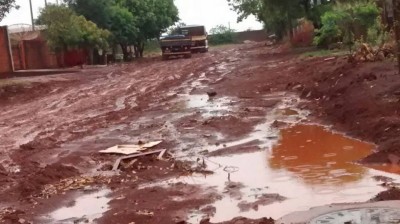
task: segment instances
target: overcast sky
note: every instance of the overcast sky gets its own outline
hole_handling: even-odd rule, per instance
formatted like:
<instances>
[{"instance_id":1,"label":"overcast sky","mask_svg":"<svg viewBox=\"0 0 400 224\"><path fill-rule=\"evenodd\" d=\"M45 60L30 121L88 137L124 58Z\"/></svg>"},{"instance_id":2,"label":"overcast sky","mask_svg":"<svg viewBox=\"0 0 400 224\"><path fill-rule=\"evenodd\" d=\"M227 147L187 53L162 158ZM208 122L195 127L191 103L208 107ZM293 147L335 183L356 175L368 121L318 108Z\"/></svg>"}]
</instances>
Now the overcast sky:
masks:
<instances>
[{"instance_id":1,"label":"overcast sky","mask_svg":"<svg viewBox=\"0 0 400 224\"><path fill-rule=\"evenodd\" d=\"M228 26L230 23L230 27L239 31L250 29L259 29L263 26L254 19L256 18L250 18L238 24L236 21L237 16L235 12L231 11L226 0L175 0L175 3L179 9L181 21L187 24L200 24L205 25L209 29L217 25L222 24ZM31 24L29 4L29 0L17 0L17 4L21 6L19 10L12 10L0 23L0 25L27 24ZM39 9L44 6L44 0L32 0L34 18L38 17ZM46 0L50 3L55 3L57 0Z\"/></svg>"}]
</instances>

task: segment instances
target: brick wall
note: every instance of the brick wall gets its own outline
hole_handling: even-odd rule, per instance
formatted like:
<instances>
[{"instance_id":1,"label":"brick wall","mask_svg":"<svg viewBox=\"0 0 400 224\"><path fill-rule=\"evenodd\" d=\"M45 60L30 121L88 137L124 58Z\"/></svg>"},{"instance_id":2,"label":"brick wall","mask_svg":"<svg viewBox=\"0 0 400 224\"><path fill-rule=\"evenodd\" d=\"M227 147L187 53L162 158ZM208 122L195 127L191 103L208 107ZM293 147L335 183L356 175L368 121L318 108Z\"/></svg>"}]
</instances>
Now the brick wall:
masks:
<instances>
[{"instance_id":1,"label":"brick wall","mask_svg":"<svg viewBox=\"0 0 400 224\"><path fill-rule=\"evenodd\" d=\"M9 41L8 36L8 32L7 27L3 26L4 27L0 27L0 73L6 73L13 72L12 58L11 57Z\"/></svg>"},{"instance_id":2,"label":"brick wall","mask_svg":"<svg viewBox=\"0 0 400 224\"><path fill-rule=\"evenodd\" d=\"M267 34L265 30L254 30L256 31L251 31L237 32L236 34L236 38L238 42L242 42L248 40L252 41L261 42L267 40Z\"/></svg>"},{"instance_id":3,"label":"brick wall","mask_svg":"<svg viewBox=\"0 0 400 224\"><path fill-rule=\"evenodd\" d=\"M24 69L41 69L56 68L58 67L57 58L56 54L50 51L47 44L45 40L40 39L36 39L34 40L27 40L23 41L23 46L25 54L25 58L26 68Z\"/></svg>"}]
</instances>

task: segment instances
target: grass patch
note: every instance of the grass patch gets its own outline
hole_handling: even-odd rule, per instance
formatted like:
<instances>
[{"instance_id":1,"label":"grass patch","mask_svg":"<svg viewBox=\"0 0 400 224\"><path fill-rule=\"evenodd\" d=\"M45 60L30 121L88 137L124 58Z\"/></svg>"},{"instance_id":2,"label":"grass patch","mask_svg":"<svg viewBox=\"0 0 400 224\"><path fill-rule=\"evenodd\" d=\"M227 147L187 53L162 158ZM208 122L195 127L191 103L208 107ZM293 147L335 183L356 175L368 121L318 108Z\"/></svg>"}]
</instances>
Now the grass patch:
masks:
<instances>
[{"instance_id":1,"label":"grass patch","mask_svg":"<svg viewBox=\"0 0 400 224\"><path fill-rule=\"evenodd\" d=\"M311 51L303 53L300 57L319 57L336 56L340 56L348 54L348 51L346 50L313 50L315 51Z\"/></svg>"}]
</instances>

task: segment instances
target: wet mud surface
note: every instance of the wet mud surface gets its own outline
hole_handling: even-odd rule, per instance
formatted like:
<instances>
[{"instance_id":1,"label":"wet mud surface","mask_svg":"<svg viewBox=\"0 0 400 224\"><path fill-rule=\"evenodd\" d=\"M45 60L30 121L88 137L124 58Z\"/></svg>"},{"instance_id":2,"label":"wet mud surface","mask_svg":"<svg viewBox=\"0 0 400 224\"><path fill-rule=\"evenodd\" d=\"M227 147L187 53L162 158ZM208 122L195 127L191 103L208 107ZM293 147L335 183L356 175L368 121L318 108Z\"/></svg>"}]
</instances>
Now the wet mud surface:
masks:
<instances>
[{"instance_id":1,"label":"wet mud surface","mask_svg":"<svg viewBox=\"0 0 400 224\"><path fill-rule=\"evenodd\" d=\"M400 151L396 149L399 127L396 89L400 82L395 73L394 63L388 62L357 65L348 64L345 59L303 58L292 52L285 52L278 46L268 47L261 43L218 48L207 54L197 54L191 59L163 61L157 57L133 63L84 70L77 73L8 79L6 84L0 85L0 153L0 218L3 223L216 223L268 223L290 213L328 204L391 200L399 199L398 186L400 182ZM162 158L157 154L123 160L117 170L113 170L114 163L121 156L113 154L100 154L99 151L117 145L145 143L158 140L163 142L150 150L168 149Z\"/></svg>"}]
</instances>

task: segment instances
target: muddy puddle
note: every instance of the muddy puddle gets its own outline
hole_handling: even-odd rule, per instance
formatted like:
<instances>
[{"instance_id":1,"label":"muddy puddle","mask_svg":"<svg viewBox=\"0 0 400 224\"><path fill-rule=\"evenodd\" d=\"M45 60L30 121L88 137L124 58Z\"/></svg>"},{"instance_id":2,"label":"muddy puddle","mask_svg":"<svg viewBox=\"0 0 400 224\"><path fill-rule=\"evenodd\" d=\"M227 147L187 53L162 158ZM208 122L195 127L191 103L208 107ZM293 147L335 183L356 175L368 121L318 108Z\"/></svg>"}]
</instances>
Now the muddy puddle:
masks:
<instances>
[{"instance_id":1,"label":"muddy puddle","mask_svg":"<svg viewBox=\"0 0 400 224\"><path fill-rule=\"evenodd\" d=\"M367 155L373 150L374 145L366 143L332 132L321 126L297 124L291 127L281 130L278 142L270 150L231 156L208 158L208 168L214 170L215 174L208 176L197 176L185 177L173 181L179 181L191 184L197 184L209 187L214 185L222 195L222 199L211 205L215 208L215 213L211 215L211 221L216 222L226 221L238 216L251 218L258 218L270 216L276 219L294 211L305 210L315 206L333 203L356 202L366 201L384 189L373 177L381 175L399 179L397 176L361 166L353 162ZM189 218L190 223L197 223L204 218L204 214L193 211Z\"/></svg>"},{"instance_id":2,"label":"muddy puddle","mask_svg":"<svg viewBox=\"0 0 400 224\"><path fill-rule=\"evenodd\" d=\"M43 221L43 222L50 223L64 224L71 223L95 223L95 219L102 217L103 213L109 209L108 204L112 198L106 197L112 192L105 188L104 190L96 191L91 193L87 193L77 197L76 199L71 201L67 206L60 208L47 215Z\"/></svg>"},{"instance_id":3,"label":"muddy puddle","mask_svg":"<svg viewBox=\"0 0 400 224\"><path fill-rule=\"evenodd\" d=\"M296 122L301 119L297 118L286 119L294 121L289 125L276 131L277 138L271 138L272 131L271 123L256 126L255 131L242 141L228 143L225 147L229 149L229 144L236 145L256 138L266 140L260 146L262 150L254 152L227 156L213 157L204 157L208 169L215 172L211 175L194 175L167 181L159 184L166 187L170 184L179 182L204 186L205 188L214 187L222 196L212 204L203 207L189 214L188 219L189 223L197 223L205 217L210 217L212 222L223 222L238 216L257 219L268 216L276 219L295 211L307 210L313 207L334 203L357 202L364 202L385 189L380 184L374 177L383 176L399 180L397 175L384 172L380 170L368 168L354 162L371 153L375 146L371 144L359 141L331 131L326 127L315 125L309 125ZM288 116L287 110L280 108L274 112ZM290 111L289 116L298 116L299 113L294 113Z\"/></svg>"},{"instance_id":4,"label":"muddy puddle","mask_svg":"<svg viewBox=\"0 0 400 224\"><path fill-rule=\"evenodd\" d=\"M213 171L211 175L198 174L145 185L140 188L156 186L166 187L179 182L196 185L200 185L207 189L212 188L216 190L220 196L213 204L206 205L190 213L187 218L189 223L199 223L204 217L210 217L212 222L223 222L239 216L255 219L266 217L277 219L292 212L307 210L313 207L334 203L357 202L363 202L368 200L385 189L381 186L381 182L374 177L383 176L399 180L398 175L387 173L385 169L374 169L361 166L355 162L370 154L375 149L374 145L356 140L331 131L326 127L308 124L308 112L298 109L298 104L302 101L295 96L285 93L276 93L265 96L265 100L276 100L281 101L274 108L267 110L264 122L255 125L252 132L241 138L230 141L224 141L223 135L219 137L221 143L217 145L204 145L192 148L193 153L207 152L199 156L208 170ZM224 112L235 114L235 105L240 104L239 99L231 98L210 98L206 95L188 95L178 97L184 101L183 107L187 110L193 110L205 116L223 116ZM250 146L258 150L236 150Z\"/></svg>"}]
</instances>

